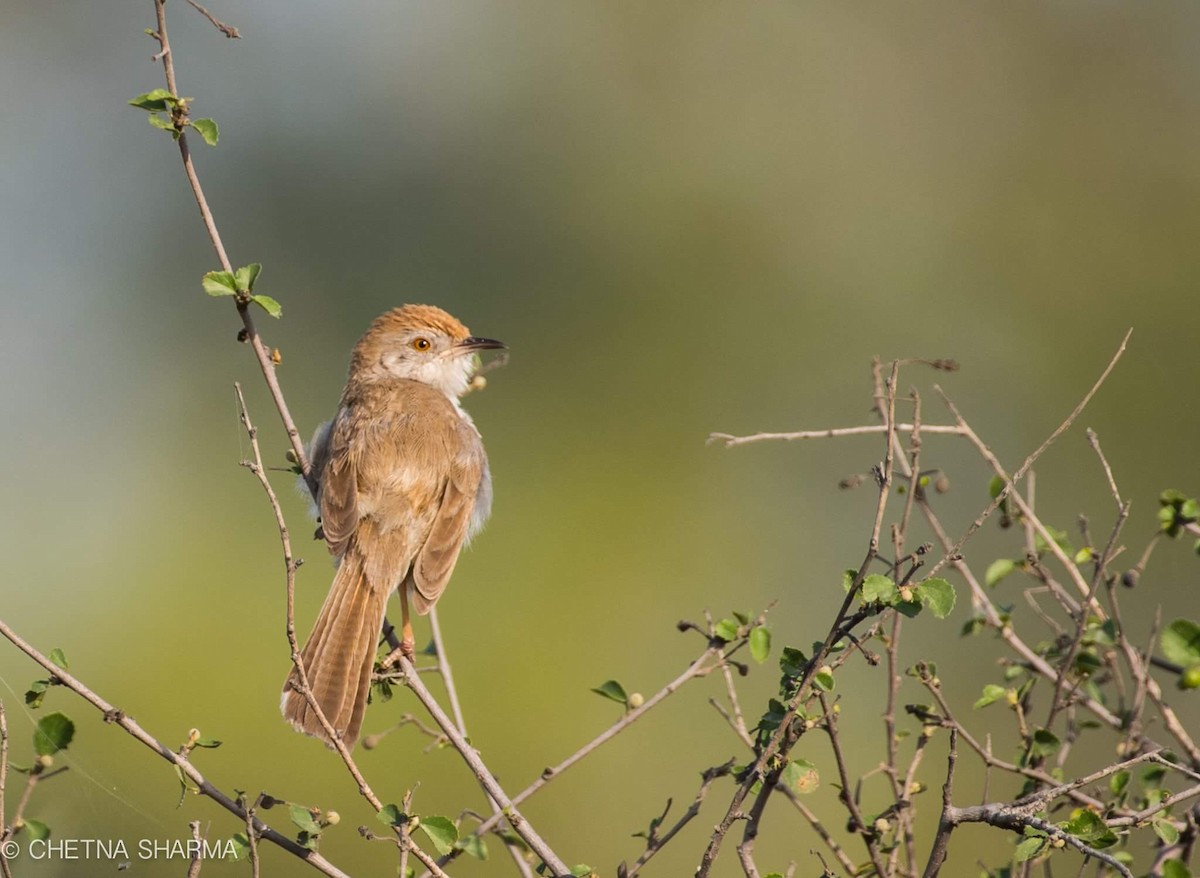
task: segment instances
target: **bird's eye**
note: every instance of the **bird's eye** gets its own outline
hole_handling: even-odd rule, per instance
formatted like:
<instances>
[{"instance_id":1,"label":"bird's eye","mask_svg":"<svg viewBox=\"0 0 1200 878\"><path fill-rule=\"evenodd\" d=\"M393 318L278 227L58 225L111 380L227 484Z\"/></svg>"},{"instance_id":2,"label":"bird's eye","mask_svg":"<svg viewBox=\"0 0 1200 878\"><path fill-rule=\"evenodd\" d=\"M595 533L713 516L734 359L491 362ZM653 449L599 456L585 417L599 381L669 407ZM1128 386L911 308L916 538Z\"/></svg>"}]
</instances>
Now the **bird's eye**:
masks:
<instances>
[{"instance_id":1,"label":"bird's eye","mask_svg":"<svg viewBox=\"0 0 1200 878\"><path fill-rule=\"evenodd\" d=\"M431 343L428 338L418 337L411 342L411 346L418 351L428 351L431 347Z\"/></svg>"}]
</instances>

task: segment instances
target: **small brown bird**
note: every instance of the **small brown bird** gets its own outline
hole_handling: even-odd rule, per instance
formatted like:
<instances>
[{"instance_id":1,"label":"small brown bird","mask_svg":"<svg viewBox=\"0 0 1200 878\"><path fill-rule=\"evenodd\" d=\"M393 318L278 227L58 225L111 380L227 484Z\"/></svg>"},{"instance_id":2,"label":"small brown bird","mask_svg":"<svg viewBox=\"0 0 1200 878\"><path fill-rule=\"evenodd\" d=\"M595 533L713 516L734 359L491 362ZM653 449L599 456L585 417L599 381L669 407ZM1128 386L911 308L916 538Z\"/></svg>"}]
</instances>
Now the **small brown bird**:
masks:
<instances>
[{"instance_id":1,"label":"small brown bird","mask_svg":"<svg viewBox=\"0 0 1200 878\"><path fill-rule=\"evenodd\" d=\"M352 746L359 735L388 596L399 587L403 622L402 649L411 657L413 645L408 599L420 614L427 614L445 590L463 545L482 527L491 510L492 490L488 462L478 430L459 403L479 365L478 351L505 348L502 342L472 336L463 324L439 307L406 304L377 318L353 349L347 380L335 418L318 429L309 448L311 470L319 483L317 502L326 544L338 563L336 575L301 656L314 699L347 746ZM281 708L286 719L298 730L332 743L299 689L299 675L294 667L284 686Z\"/></svg>"}]
</instances>

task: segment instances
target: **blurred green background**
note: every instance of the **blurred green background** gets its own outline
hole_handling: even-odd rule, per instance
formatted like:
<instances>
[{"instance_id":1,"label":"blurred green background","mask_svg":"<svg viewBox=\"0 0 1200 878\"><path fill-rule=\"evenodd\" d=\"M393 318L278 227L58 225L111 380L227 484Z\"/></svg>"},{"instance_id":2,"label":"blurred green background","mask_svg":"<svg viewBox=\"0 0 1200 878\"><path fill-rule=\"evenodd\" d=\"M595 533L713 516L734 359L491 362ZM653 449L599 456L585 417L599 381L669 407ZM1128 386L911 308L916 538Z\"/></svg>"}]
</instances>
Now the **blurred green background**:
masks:
<instances>
[{"instance_id":1,"label":"blurred green background","mask_svg":"<svg viewBox=\"0 0 1200 878\"><path fill-rule=\"evenodd\" d=\"M943 417L928 386L938 380L1003 460L1014 467L1072 408L1132 325L1130 351L1092 406L1039 466L1038 509L1071 532L1081 512L1104 534L1115 512L1082 427L1096 428L1134 510L1125 539L1135 552L1154 528L1155 495L1166 486L1197 493L1200 229L1200 7L1184 3L829 4L224 2L211 8L245 35L229 42L181 2L169 5L180 90L222 125L220 147L192 149L234 264L262 261L260 289L284 302L285 319L259 322L283 356L279 379L305 433L334 411L350 346L376 313L406 301L437 303L512 348L512 362L467 401L491 454L497 497L493 522L462 560L441 612L473 741L512 792L618 717L619 708L587 691L609 677L648 695L680 671L702 645L674 622L779 602L771 616L777 645L819 639L840 596L839 571L860 561L874 504L869 489L839 493L835 483L881 456L878 438L725 450L704 445L706 434L851 425L868 419L870 356L957 357L959 374L904 373L925 391L927 418ZM360 840L354 827L374 822L336 758L280 721L277 696L288 665L280 555L271 515L255 479L236 464L249 453L237 422L232 383L241 380L273 462L287 447L229 304L205 297L198 279L215 265L171 141L125 101L163 83L152 55L153 4L5 1L0 9L0 366L5 374L0 614L40 648L64 647L74 672L172 746L194 726L227 743L195 760L215 783L341 811L321 850L355 874L394 874L394 850ZM721 692L715 677L691 686L528 803L527 814L569 862L589 862L607 876L641 850L635 833L674 796L676 816L696 791L699 771L742 752L706 699ZM184 838L188 819L210 820L213 838L240 828L205 800L179 797L172 769L61 690L47 700L79 723L67 773L38 790L29 811L68 838ZM417 811L452 815L486 806L452 750L421 754L426 741L402 729L360 762L385 800L418 783ZM907 629L965 711L1003 653L988 640L959 641L963 600L949 623L920 618ZM1197 559L1174 543L1160 548L1126 615L1141 643L1160 602L1170 617L1200 613ZM853 665L840 682L855 771L868 772L882 755L880 675ZM957 533L983 508L988 474L962 443L928 438L925 463L944 466L954 487L935 501ZM763 870L818 874L813 835L780 800L768 810L757 854ZM728 782L646 875L689 875L731 791ZM15 761L26 758L30 728L20 695L38 672L8 647L0 655ZM300 539L299 625L306 633L331 577L322 546ZM965 829L951 864L959 876L1012 850L1000 832ZM966 550L972 563L1021 554L1016 535L988 527ZM828 772L813 804L839 829L827 744L815 739L799 749ZM97 875L116 869L106 861L22 863L19 875ZM757 715L776 682L774 659L746 681L747 711ZM285 474L273 476L295 534L308 533L304 504ZM367 732L419 708L404 693L367 714ZM1111 758L1110 739L1074 751L1067 772L1084 773ZM511 873L496 844L487 863L462 862L456 877ZM266 874L308 874L286 854L266 849ZM130 875L179 875L182 863L133 861ZM1195 729L1199 696L1168 693ZM924 778L940 785L943 749L932 748ZM247 874L244 865L209 862L203 875ZM964 805L981 791L974 766L960 787ZM729 844L716 872L740 875ZM1015 579L1002 599L1024 605Z\"/></svg>"}]
</instances>

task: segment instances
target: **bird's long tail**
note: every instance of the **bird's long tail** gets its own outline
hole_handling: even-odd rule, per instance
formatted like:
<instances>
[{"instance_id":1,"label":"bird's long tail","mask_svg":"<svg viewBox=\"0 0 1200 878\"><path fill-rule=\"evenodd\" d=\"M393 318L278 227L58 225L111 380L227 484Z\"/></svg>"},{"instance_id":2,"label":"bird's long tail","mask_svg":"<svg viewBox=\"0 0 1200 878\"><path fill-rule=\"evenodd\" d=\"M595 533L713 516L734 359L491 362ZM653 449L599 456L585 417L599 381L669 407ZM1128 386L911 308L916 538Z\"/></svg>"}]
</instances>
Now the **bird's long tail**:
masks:
<instances>
[{"instance_id":1,"label":"bird's long tail","mask_svg":"<svg viewBox=\"0 0 1200 878\"><path fill-rule=\"evenodd\" d=\"M352 747L359 735L369 691L376 650L390 589L372 586L365 574L361 556L353 544L342 559L327 597L300 657L314 699L329 722L348 747ZM299 674L294 666L283 688L281 707L284 717L298 730L332 744L317 715L302 694Z\"/></svg>"}]
</instances>

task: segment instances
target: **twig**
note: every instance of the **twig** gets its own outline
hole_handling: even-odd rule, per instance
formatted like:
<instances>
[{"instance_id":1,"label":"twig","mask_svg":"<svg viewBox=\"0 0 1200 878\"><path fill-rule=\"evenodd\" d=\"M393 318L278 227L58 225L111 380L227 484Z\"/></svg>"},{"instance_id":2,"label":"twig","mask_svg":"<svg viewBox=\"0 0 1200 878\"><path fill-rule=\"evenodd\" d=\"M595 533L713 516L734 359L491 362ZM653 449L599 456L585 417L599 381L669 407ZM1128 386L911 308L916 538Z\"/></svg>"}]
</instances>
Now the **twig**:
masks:
<instances>
[{"instance_id":1,"label":"twig","mask_svg":"<svg viewBox=\"0 0 1200 878\"><path fill-rule=\"evenodd\" d=\"M767 441L793 441L813 439L836 438L860 435L874 435L888 432L887 424L792 432L765 432L742 436L718 432L710 433L706 444L722 443L726 448ZM919 429L927 433L943 435L962 435L962 429L953 425L921 425ZM902 423L894 425L894 431L900 433L914 432L917 428L915 424Z\"/></svg>"},{"instance_id":2,"label":"twig","mask_svg":"<svg viewBox=\"0 0 1200 878\"><path fill-rule=\"evenodd\" d=\"M251 346L275 406L279 414L298 465L308 481L311 489L315 487L302 440L284 399L270 352L258 333L248 302L236 301L237 309L243 324L244 336ZM185 130L177 127L177 142L186 175L211 243L223 270L230 272L234 270L226 251L194 167ZM154 34L162 49L158 56L163 65L168 91L175 97L179 96L166 25L165 0L154 0L158 28Z\"/></svg>"},{"instance_id":3,"label":"twig","mask_svg":"<svg viewBox=\"0 0 1200 878\"><path fill-rule=\"evenodd\" d=\"M195 820L188 823L192 833L192 837L195 843L194 852L187 873L187 878L196 878L200 873L203 861L202 850L202 844L203 840L200 831L200 820Z\"/></svg>"},{"instance_id":4,"label":"twig","mask_svg":"<svg viewBox=\"0 0 1200 878\"><path fill-rule=\"evenodd\" d=\"M882 520L892 481L893 469L895 388L899 361L893 361L888 386L885 452L884 464L878 475L879 496L875 519L865 557L824 640L798 681L796 694L786 706L786 710L778 728L774 731L756 760L745 773L745 779L739 784L723 817L713 830L694 878L707 878L727 834L734 821L741 817L741 807L753 787L766 779L765 767L779 752L797 711L811 690L812 679L833 645L843 634L843 626L849 619L851 606L857 598L868 568L877 557Z\"/></svg>"},{"instance_id":5,"label":"twig","mask_svg":"<svg viewBox=\"0 0 1200 878\"><path fill-rule=\"evenodd\" d=\"M981 527L983 523L1000 505L1009 494L1015 484L1020 481L1036 461L1074 422L1108 377L1125 351L1133 329L1129 329L1104 370L1089 390L1068 416L1024 462L1010 478L1006 478L1005 486L972 524L947 554L931 571L929 575L933 576L950 558L959 556L963 547L969 538ZM940 388L934 388L945 398ZM1056 545L1051 538L1048 543Z\"/></svg>"},{"instance_id":6,"label":"twig","mask_svg":"<svg viewBox=\"0 0 1200 878\"><path fill-rule=\"evenodd\" d=\"M27 642L1 619L0 633L21 651L55 677L58 681L99 711L107 721L116 725L167 761L178 767L201 795L208 797L241 820L246 820L246 809L212 784L185 758L144 730L137 722L93 691L69 672L61 668ZM261 837L303 860L323 874L336 878L348 878L345 872L335 866L318 852L309 850L255 818L254 824Z\"/></svg>"},{"instance_id":7,"label":"twig","mask_svg":"<svg viewBox=\"0 0 1200 878\"><path fill-rule=\"evenodd\" d=\"M399 662L405 684L411 689L450 739L455 748L488 794L500 805L503 814L514 830L542 860L555 876L568 876L570 870L517 809L481 759L472 745L467 742L433 697L408 658L402 655Z\"/></svg>"},{"instance_id":8,"label":"twig","mask_svg":"<svg viewBox=\"0 0 1200 878\"><path fill-rule=\"evenodd\" d=\"M957 760L957 729L951 726L946 778L943 786L942 809L937 832L931 848L930 856L923 874L923 878L936 878L945 860L950 836L955 827L950 818L950 813L953 807L953 785Z\"/></svg>"},{"instance_id":9,"label":"twig","mask_svg":"<svg viewBox=\"0 0 1200 878\"><path fill-rule=\"evenodd\" d=\"M546 768L536 780L512 798L513 804L520 805L568 769L623 731L690 680L707 674L715 667L707 662L716 654L725 655L735 650L731 649L724 653L718 647L710 645L686 670L648 699L639 707L625 713L618 721L554 766ZM494 815L483 821L471 834L481 836L493 830L504 819L499 815ZM438 859L440 864L445 865L461 854L461 847Z\"/></svg>"},{"instance_id":10,"label":"twig","mask_svg":"<svg viewBox=\"0 0 1200 878\"><path fill-rule=\"evenodd\" d=\"M248 857L252 872L252 878L260 878L260 861L257 843L258 835L255 826L254 819L257 807L262 802L262 793L257 798L254 806L247 807L245 797L239 797L239 802L245 810L246 814L245 824L249 850Z\"/></svg>"},{"instance_id":11,"label":"twig","mask_svg":"<svg viewBox=\"0 0 1200 878\"><path fill-rule=\"evenodd\" d=\"M732 759L721 765L710 768L701 773L702 782L692 802L681 817L662 836L658 836L655 829L647 837L646 848L630 867L626 867L623 863L617 867L617 878L635 878L642 868L693 819L698 816L709 789L716 779L726 776L732 771L735 761ZM665 810L660 820L666 817Z\"/></svg>"},{"instance_id":12,"label":"twig","mask_svg":"<svg viewBox=\"0 0 1200 878\"><path fill-rule=\"evenodd\" d=\"M465 740L468 736L464 716L458 696L454 678L435 606L431 610L429 615L432 637L438 660L437 667L447 693L456 727ZM522 853L515 845L505 845L518 872L525 878L532 878L532 870ZM493 816L502 816L502 807L484 788L484 792Z\"/></svg>"},{"instance_id":13,"label":"twig","mask_svg":"<svg viewBox=\"0 0 1200 878\"><path fill-rule=\"evenodd\" d=\"M4 703L0 698L0 841L6 840L8 836L8 831L5 825L5 791L7 782L8 760L8 735L6 715ZM11 869L7 857L0 848L0 875L4 878L12 878Z\"/></svg>"},{"instance_id":14,"label":"twig","mask_svg":"<svg viewBox=\"0 0 1200 878\"><path fill-rule=\"evenodd\" d=\"M214 16L209 11L194 0L186 0L190 5L206 18L223 34L228 38L232 39L236 39L240 38L240 32L236 27L223 23Z\"/></svg>"}]
</instances>

